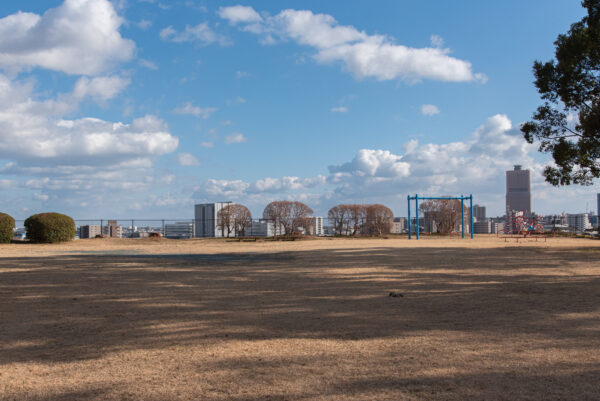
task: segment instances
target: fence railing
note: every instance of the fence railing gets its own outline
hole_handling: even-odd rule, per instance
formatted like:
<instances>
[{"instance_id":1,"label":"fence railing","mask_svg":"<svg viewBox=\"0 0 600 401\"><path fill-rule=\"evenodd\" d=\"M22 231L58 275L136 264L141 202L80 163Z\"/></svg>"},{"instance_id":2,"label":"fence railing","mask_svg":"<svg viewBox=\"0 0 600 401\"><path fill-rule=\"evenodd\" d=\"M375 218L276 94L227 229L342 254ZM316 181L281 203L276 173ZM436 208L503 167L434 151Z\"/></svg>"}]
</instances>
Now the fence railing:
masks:
<instances>
[{"instance_id":1,"label":"fence railing","mask_svg":"<svg viewBox=\"0 0 600 401\"><path fill-rule=\"evenodd\" d=\"M222 221L218 219L192 219L188 218L174 219L150 219L136 218L114 219L75 219L76 231L76 238L94 238L98 236L126 238L145 238L156 232L167 238L238 237L270 237L296 233L320 236L378 234L378 229L380 234L397 234L406 233L407 223L389 222L382 227L375 228L367 221L357 223L352 221L339 222L328 218L312 217L296 221L277 221L269 219L251 219L244 221ZM24 225L24 220L16 220L15 236L27 237Z\"/></svg>"}]
</instances>

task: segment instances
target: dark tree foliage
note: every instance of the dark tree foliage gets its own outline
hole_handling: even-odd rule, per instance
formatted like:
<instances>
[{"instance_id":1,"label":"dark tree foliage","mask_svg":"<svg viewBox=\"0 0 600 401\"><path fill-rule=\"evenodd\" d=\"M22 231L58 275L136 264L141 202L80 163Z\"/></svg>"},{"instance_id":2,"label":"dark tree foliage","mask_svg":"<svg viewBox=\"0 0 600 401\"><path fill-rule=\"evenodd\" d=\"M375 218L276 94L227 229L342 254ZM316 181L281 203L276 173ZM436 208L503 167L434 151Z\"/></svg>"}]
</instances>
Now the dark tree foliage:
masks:
<instances>
[{"instance_id":1,"label":"dark tree foliage","mask_svg":"<svg viewBox=\"0 0 600 401\"><path fill-rule=\"evenodd\" d=\"M559 35L555 43L555 60L545 62L535 61L533 68L535 79L535 85L545 103L532 115L533 121L525 123L521 128L528 143L539 142L539 151L552 154L556 166L547 166L544 172L546 181L554 185L567 185L574 184L591 185L594 178L600 177L600 0L584 0L581 5L587 9L588 15L579 22L572 24L568 33Z\"/></svg>"},{"instance_id":2,"label":"dark tree foliage","mask_svg":"<svg viewBox=\"0 0 600 401\"><path fill-rule=\"evenodd\" d=\"M15 220L10 215L0 212L0 243L8 243L12 240L13 234L13 229L15 225Z\"/></svg>"},{"instance_id":3,"label":"dark tree foliage","mask_svg":"<svg viewBox=\"0 0 600 401\"><path fill-rule=\"evenodd\" d=\"M33 215L26 219L24 223L27 233L27 237L31 242L44 243L52 243L68 241L72 240L75 236L75 223L73 219L65 214L53 213L44 213Z\"/></svg>"}]
</instances>

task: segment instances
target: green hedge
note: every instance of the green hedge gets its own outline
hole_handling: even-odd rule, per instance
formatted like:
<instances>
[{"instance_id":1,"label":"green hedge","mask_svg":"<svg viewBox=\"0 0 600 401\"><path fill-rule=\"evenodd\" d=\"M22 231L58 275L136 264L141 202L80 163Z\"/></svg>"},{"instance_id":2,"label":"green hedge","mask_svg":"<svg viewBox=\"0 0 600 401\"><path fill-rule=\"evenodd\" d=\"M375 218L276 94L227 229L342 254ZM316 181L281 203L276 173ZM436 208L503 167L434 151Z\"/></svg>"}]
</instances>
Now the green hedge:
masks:
<instances>
[{"instance_id":1,"label":"green hedge","mask_svg":"<svg viewBox=\"0 0 600 401\"><path fill-rule=\"evenodd\" d=\"M75 236L75 222L71 217L58 213L41 213L29 217L24 223L27 233L27 237L31 242L44 243L52 243L68 241L72 240Z\"/></svg>"},{"instance_id":2,"label":"green hedge","mask_svg":"<svg viewBox=\"0 0 600 401\"><path fill-rule=\"evenodd\" d=\"M0 212L0 243L10 243L13 237L13 229L15 225L15 220L10 215Z\"/></svg>"}]
</instances>

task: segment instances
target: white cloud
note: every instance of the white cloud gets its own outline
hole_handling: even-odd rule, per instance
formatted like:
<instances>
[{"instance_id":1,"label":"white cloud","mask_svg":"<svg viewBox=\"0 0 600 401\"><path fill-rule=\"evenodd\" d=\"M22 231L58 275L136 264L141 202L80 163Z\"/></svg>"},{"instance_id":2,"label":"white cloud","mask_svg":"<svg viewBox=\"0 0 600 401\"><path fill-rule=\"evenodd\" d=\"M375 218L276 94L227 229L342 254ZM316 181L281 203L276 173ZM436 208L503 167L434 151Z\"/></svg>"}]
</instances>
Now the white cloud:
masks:
<instances>
[{"instance_id":1,"label":"white cloud","mask_svg":"<svg viewBox=\"0 0 600 401\"><path fill-rule=\"evenodd\" d=\"M444 39L439 36L434 34L430 36L430 40L432 45L437 48L442 48L444 45Z\"/></svg>"},{"instance_id":2,"label":"white cloud","mask_svg":"<svg viewBox=\"0 0 600 401\"><path fill-rule=\"evenodd\" d=\"M142 67L152 70L157 70L158 68L158 67L154 62L144 59L140 59L138 62L138 64Z\"/></svg>"},{"instance_id":3,"label":"white cloud","mask_svg":"<svg viewBox=\"0 0 600 401\"><path fill-rule=\"evenodd\" d=\"M91 97L97 101L105 101L113 98L130 84L130 79L117 76L108 76L104 77L96 77L91 79L86 77L80 78L76 83L73 92L73 96L77 99L82 99L86 97Z\"/></svg>"},{"instance_id":4,"label":"white cloud","mask_svg":"<svg viewBox=\"0 0 600 401\"><path fill-rule=\"evenodd\" d=\"M210 148L214 147L214 142L202 142L201 141L200 146L206 148Z\"/></svg>"},{"instance_id":5,"label":"white cloud","mask_svg":"<svg viewBox=\"0 0 600 401\"><path fill-rule=\"evenodd\" d=\"M33 198L34 196L34 200L41 201L47 201L49 198L49 196L45 194L40 194L34 193Z\"/></svg>"},{"instance_id":6,"label":"white cloud","mask_svg":"<svg viewBox=\"0 0 600 401\"><path fill-rule=\"evenodd\" d=\"M411 82L427 79L458 82L475 81L485 82L486 77L482 74L474 73L470 62L451 57L449 49L440 47L443 43L439 37L431 37L435 47L415 48L396 44L389 37L382 35L370 35L351 26L339 25L331 15L323 14L315 14L308 10L285 10L276 15L263 18L251 7L236 6L221 8L219 15L233 24L242 24L242 29L260 35L262 44L273 44L280 40L293 40L299 44L311 47L316 50L314 57L316 61L326 64L340 63L358 79L371 77L380 80L402 79Z\"/></svg>"},{"instance_id":7,"label":"white cloud","mask_svg":"<svg viewBox=\"0 0 600 401\"><path fill-rule=\"evenodd\" d=\"M145 30L152 26L152 21L144 19L143 19L136 23L136 25L137 27L142 30Z\"/></svg>"},{"instance_id":8,"label":"white cloud","mask_svg":"<svg viewBox=\"0 0 600 401\"><path fill-rule=\"evenodd\" d=\"M194 106L189 102L184 106L174 109L173 112L177 114L186 114L193 115L197 117L201 117L203 119L208 119L214 112L219 109L211 107L203 108L198 106Z\"/></svg>"},{"instance_id":9,"label":"white cloud","mask_svg":"<svg viewBox=\"0 0 600 401\"><path fill-rule=\"evenodd\" d=\"M376 202L389 203L393 208L401 201L404 208L407 193L417 193L425 195L464 194L474 193L476 201L501 210L504 197L504 175L506 170L512 169L512 164L521 164L532 170L532 185L548 189L548 185L544 184L542 175L543 165L535 162L532 156L536 152L535 146L527 144L520 132L518 126L514 126L505 115L494 115L463 141L439 144L431 143L420 144L415 140L408 141L403 147L403 153L382 149L360 149L350 161L330 166L328 175L304 178L291 176L280 177L268 177L249 182L241 181L213 180L199 188L194 197L205 199L224 197L241 200L258 205L272 199L292 198L298 199L303 195L315 205L327 208L339 202Z\"/></svg>"},{"instance_id":10,"label":"white cloud","mask_svg":"<svg viewBox=\"0 0 600 401\"><path fill-rule=\"evenodd\" d=\"M200 165L200 161L193 155L189 153L179 153L177 157L177 158L179 165L184 166L198 166Z\"/></svg>"},{"instance_id":11,"label":"white cloud","mask_svg":"<svg viewBox=\"0 0 600 401\"><path fill-rule=\"evenodd\" d=\"M438 110L437 106L430 104L425 104L421 106L421 113L424 115L428 116L432 116L440 113L439 108Z\"/></svg>"},{"instance_id":12,"label":"white cloud","mask_svg":"<svg viewBox=\"0 0 600 401\"><path fill-rule=\"evenodd\" d=\"M348 108L344 106L339 106L341 107L334 107L329 110L332 112L344 113L348 112Z\"/></svg>"},{"instance_id":13,"label":"white cloud","mask_svg":"<svg viewBox=\"0 0 600 401\"><path fill-rule=\"evenodd\" d=\"M235 5L237 6L225 7L219 7L218 14L221 18L226 19L233 25L240 23L251 23L260 22L264 19L251 7L249 6Z\"/></svg>"},{"instance_id":14,"label":"white cloud","mask_svg":"<svg viewBox=\"0 0 600 401\"><path fill-rule=\"evenodd\" d=\"M238 70L235 74L237 79L246 78L244 77L248 77L251 75L247 72Z\"/></svg>"},{"instance_id":15,"label":"white cloud","mask_svg":"<svg viewBox=\"0 0 600 401\"><path fill-rule=\"evenodd\" d=\"M17 183L16 181L12 180L4 179L0 179L0 189L5 189L7 190L16 187Z\"/></svg>"},{"instance_id":16,"label":"white cloud","mask_svg":"<svg viewBox=\"0 0 600 401\"><path fill-rule=\"evenodd\" d=\"M132 123L110 122L94 118L64 119L61 116L77 107L73 99L79 99L84 96L94 96L104 99L113 96L124 83L118 78L95 78L91 80L84 78L78 81L73 94L64 97L69 101L57 100L36 101L32 85L14 83L0 73L0 158L29 163L49 165L66 164L96 164L108 161L122 161L137 157L158 155L172 152L178 147L178 139L170 134L166 125L162 120L150 115L142 118L134 119ZM107 87L102 87L101 82L107 83Z\"/></svg>"},{"instance_id":17,"label":"white cloud","mask_svg":"<svg viewBox=\"0 0 600 401\"><path fill-rule=\"evenodd\" d=\"M66 0L59 7L46 11L42 16L31 13L19 12L0 19L0 67L11 73L15 73L25 68L40 67L72 74L99 75L118 63L130 60L134 56L135 46L133 41L121 37L119 29L124 21L116 12L112 4L107 0Z\"/></svg>"},{"instance_id":18,"label":"white cloud","mask_svg":"<svg viewBox=\"0 0 600 401\"><path fill-rule=\"evenodd\" d=\"M226 144L242 143L247 141L247 139L242 133L236 132L226 136L225 141Z\"/></svg>"},{"instance_id":19,"label":"white cloud","mask_svg":"<svg viewBox=\"0 0 600 401\"><path fill-rule=\"evenodd\" d=\"M164 40L178 43L185 42L199 42L204 45L215 43L225 46L231 44L229 40L225 36L218 34L211 29L207 22L206 22L193 26L186 25L184 31L180 32L176 31L172 26L168 26L160 31L160 38Z\"/></svg>"}]
</instances>

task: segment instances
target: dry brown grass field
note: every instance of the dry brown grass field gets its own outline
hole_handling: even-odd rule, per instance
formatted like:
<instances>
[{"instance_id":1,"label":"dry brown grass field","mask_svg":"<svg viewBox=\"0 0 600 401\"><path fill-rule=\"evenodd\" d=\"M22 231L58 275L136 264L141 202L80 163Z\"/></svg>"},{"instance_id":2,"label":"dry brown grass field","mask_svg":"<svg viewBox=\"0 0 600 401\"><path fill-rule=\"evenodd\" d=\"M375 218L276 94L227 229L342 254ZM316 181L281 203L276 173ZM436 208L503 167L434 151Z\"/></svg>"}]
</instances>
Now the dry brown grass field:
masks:
<instances>
[{"instance_id":1,"label":"dry brown grass field","mask_svg":"<svg viewBox=\"0 0 600 401\"><path fill-rule=\"evenodd\" d=\"M59 245L0 244L0 400L501 400L600 400L600 241L569 239L517 242L482 236L473 240L426 238L418 241L403 239L324 239L289 242L238 243L221 240L81 240ZM404 297L388 297L390 291L400 292Z\"/></svg>"}]
</instances>

